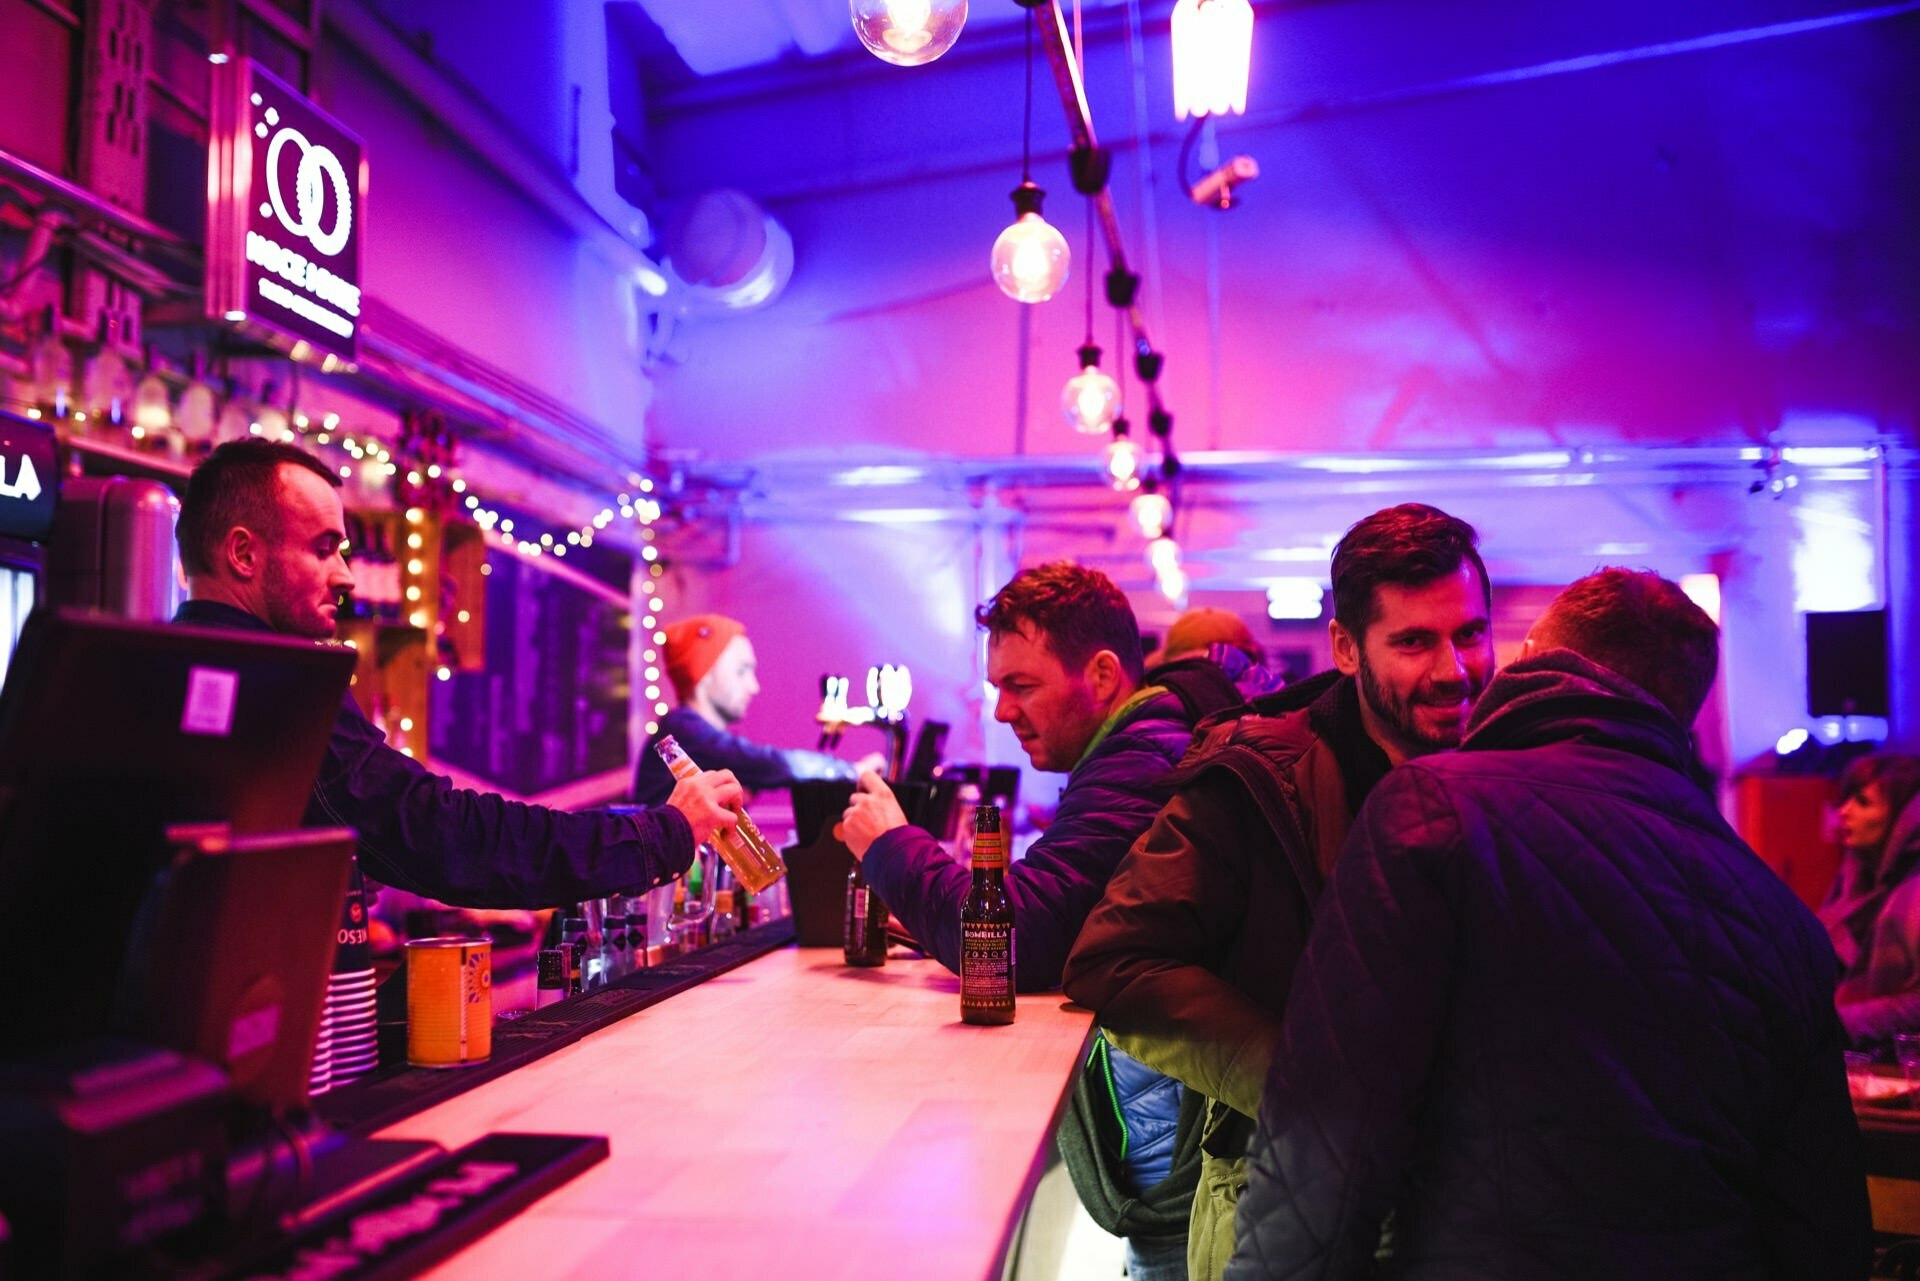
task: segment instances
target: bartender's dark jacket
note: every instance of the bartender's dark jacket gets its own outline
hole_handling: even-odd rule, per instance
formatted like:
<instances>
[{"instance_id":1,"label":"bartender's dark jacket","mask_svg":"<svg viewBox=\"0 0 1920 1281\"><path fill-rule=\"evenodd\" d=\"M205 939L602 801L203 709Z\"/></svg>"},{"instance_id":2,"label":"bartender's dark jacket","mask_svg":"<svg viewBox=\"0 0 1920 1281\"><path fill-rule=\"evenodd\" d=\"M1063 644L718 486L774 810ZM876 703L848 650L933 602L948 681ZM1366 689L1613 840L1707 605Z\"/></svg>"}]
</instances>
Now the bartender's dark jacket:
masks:
<instances>
[{"instance_id":1,"label":"bartender's dark jacket","mask_svg":"<svg viewBox=\"0 0 1920 1281\"><path fill-rule=\"evenodd\" d=\"M1563 649L1518 661L1489 684L1460 750L1402 764L1374 790L1337 865L1294 980L1253 1146L1229 1279L1371 1277L1383 1216L1394 1210L1393 1256L1378 1276L1429 1279L1862 1278L1871 1235L1858 1140L1841 1062L1842 1032L1831 1003L1834 951L1815 918L1735 834L1687 772L1687 733L1665 709L1632 683Z\"/></svg>"},{"instance_id":2,"label":"bartender's dark jacket","mask_svg":"<svg viewBox=\"0 0 1920 1281\"><path fill-rule=\"evenodd\" d=\"M1068 950L1126 850L1171 794L1170 772L1189 744L1192 719L1176 693L1158 686L1144 686L1070 772L1053 821L1006 876L1015 915L1016 988L1024 992L1041 991L1058 986ZM961 947L960 911L972 881L970 871L950 858L937 839L919 827L907 826L886 832L871 844L862 862L865 878L914 936L948 969L958 972Z\"/></svg>"},{"instance_id":3,"label":"bartender's dark jacket","mask_svg":"<svg viewBox=\"0 0 1920 1281\"><path fill-rule=\"evenodd\" d=\"M658 731L650 737L635 766L634 800L641 805L665 804L676 781L653 747L661 737L672 736L687 755L702 770L730 770L747 791L759 792L809 780L854 780L859 776L855 764L822 752L799 749L784 749L761 744L711 725L696 712L684 706L673 709L660 719Z\"/></svg>"},{"instance_id":4,"label":"bartender's dark jacket","mask_svg":"<svg viewBox=\"0 0 1920 1281\"><path fill-rule=\"evenodd\" d=\"M387 744L383 735L363 714L349 693L344 699L325 752L304 822L310 826L346 826L358 832L357 856L363 873L379 882L458 906L535 908L648 890L685 871L695 850L689 825L678 811L666 806L631 814L599 812L567 813L460 788ZM253 615L219 601L189 601L175 614L175 623L268 632L274 629Z\"/></svg>"}]
</instances>

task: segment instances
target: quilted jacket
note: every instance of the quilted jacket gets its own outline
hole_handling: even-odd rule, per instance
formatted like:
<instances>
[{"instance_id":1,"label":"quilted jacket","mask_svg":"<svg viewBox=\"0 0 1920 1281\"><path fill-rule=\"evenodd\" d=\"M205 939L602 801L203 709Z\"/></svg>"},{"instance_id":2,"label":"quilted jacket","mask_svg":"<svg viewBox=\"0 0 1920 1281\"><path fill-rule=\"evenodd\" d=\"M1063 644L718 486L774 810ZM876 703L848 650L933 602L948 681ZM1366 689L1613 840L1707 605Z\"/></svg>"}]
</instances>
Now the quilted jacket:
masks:
<instances>
[{"instance_id":1,"label":"quilted jacket","mask_svg":"<svg viewBox=\"0 0 1920 1281\"><path fill-rule=\"evenodd\" d=\"M1305 942L1313 904L1367 789L1385 773L1389 762L1363 731L1355 681L1326 673L1254 702L1254 715L1202 727L1179 773L1180 789L1120 866L1075 946L1064 977L1067 994L1098 1012L1102 1027L1117 1045L1207 1096L1205 1158L1189 1228L1189 1274L1199 1279L1217 1276L1231 1250L1233 1209L1244 1180L1244 1157L1294 964Z\"/></svg>"},{"instance_id":2,"label":"quilted jacket","mask_svg":"<svg viewBox=\"0 0 1920 1281\"><path fill-rule=\"evenodd\" d=\"M1402 765L1369 798L1333 877L1296 975L1262 1106L1229 1279L1371 1276L1382 1217L1394 1210L1394 1251L1378 1276L1430 1279L1862 1278L1870 1249L1866 1196L1831 998L1834 952L1818 922L1736 836L1685 773L1687 735L1674 719L1629 681L1562 649L1518 661L1488 686L1461 750Z\"/></svg>"},{"instance_id":3,"label":"quilted jacket","mask_svg":"<svg viewBox=\"0 0 1920 1281\"><path fill-rule=\"evenodd\" d=\"M1852 1043L1864 1046L1886 1041L1897 1033L1920 1031L1920 796L1909 801L1891 825L1884 850L1875 867L1862 867L1852 850L1819 914L1840 958L1842 977L1837 994L1840 1017Z\"/></svg>"}]
</instances>

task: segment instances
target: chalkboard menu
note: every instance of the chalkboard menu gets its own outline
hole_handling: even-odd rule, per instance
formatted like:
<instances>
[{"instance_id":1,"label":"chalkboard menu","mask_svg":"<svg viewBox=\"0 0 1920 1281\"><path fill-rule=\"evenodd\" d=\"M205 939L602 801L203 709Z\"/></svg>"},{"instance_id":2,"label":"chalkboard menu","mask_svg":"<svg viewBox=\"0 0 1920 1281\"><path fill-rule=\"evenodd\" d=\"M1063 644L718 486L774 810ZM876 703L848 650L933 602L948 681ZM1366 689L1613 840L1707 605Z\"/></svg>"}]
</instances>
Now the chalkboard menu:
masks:
<instances>
[{"instance_id":1,"label":"chalkboard menu","mask_svg":"<svg viewBox=\"0 0 1920 1281\"><path fill-rule=\"evenodd\" d=\"M515 793L530 794L629 765L626 727L630 686L628 663L629 613L602 596L513 554L489 551L487 559L485 671L453 673L448 680L432 682L430 755Z\"/></svg>"}]
</instances>

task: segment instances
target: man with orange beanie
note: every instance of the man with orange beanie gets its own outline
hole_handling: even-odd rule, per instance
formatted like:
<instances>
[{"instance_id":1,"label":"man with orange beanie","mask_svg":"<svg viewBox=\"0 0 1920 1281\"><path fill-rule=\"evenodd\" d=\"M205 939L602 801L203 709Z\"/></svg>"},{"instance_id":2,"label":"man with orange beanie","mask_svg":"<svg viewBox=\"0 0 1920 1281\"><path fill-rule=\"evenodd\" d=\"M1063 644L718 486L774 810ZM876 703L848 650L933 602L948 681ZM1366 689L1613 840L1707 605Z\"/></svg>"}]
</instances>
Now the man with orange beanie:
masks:
<instances>
[{"instance_id":1,"label":"man with orange beanie","mask_svg":"<svg viewBox=\"0 0 1920 1281\"><path fill-rule=\"evenodd\" d=\"M764 746L732 732L759 690L755 652L741 622L718 614L702 614L678 621L665 628L664 660L681 706L666 714L641 754L636 768L634 798L639 804L656 805L672 792L673 778L652 748L661 736L673 736L696 764L708 770L730 769L748 791L765 790L808 779L856 779L862 769L880 769L884 759L876 754L852 763L821 752Z\"/></svg>"}]
</instances>

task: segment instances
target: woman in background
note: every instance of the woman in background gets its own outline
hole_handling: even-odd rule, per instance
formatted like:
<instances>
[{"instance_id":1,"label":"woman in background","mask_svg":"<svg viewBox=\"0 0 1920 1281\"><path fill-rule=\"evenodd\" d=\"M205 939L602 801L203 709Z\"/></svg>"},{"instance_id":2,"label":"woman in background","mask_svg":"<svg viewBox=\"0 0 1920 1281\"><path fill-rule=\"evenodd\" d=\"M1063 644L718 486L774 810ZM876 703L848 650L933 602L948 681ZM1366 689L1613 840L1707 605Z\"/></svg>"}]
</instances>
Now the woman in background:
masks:
<instances>
[{"instance_id":1,"label":"woman in background","mask_svg":"<svg viewBox=\"0 0 1920 1281\"><path fill-rule=\"evenodd\" d=\"M1920 875L1920 770L1920 757L1883 753L1862 757L1848 766L1837 783L1839 835L1844 851L1835 883L1818 912L1832 939L1842 970L1835 1003L1852 1043L1863 1046L1885 1041L1897 1033L1920 1031Z\"/></svg>"}]
</instances>

